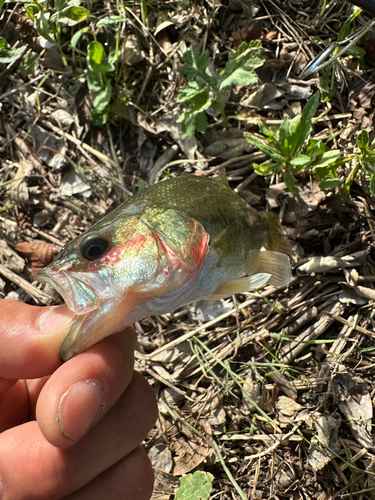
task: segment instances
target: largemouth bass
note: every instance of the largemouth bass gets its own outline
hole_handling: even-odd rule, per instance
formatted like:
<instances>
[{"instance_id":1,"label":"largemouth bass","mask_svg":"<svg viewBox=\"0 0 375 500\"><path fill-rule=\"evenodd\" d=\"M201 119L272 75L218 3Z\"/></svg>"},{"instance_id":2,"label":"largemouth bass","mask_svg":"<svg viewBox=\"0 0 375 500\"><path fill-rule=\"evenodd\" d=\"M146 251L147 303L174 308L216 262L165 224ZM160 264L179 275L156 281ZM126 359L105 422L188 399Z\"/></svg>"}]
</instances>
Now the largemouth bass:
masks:
<instances>
[{"instance_id":1,"label":"largemouth bass","mask_svg":"<svg viewBox=\"0 0 375 500\"><path fill-rule=\"evenodd\" d=\"M202 299L216 299L255 289L267 283L279 287L287 284L292 276L287 254L288 245L274 214L260 213L250 207L223 181L189 175L182 175L156 184L136 194L81 235L67 243L49 266L35 276L55 288L76 315L71 328L61 347L61 358L66 360L85 350L105 337L150 315L164 314L188 303Z\"/></svg>"}]
</instances>

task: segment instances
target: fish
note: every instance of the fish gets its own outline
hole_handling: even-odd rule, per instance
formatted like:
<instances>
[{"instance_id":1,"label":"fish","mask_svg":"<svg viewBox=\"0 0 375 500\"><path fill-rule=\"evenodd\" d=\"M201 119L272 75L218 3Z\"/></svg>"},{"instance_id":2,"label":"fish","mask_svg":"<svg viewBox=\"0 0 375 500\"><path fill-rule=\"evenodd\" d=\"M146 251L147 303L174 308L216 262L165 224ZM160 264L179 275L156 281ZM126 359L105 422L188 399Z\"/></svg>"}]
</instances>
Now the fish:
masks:
<instances>
[{"instance_id":1,"label":"fish","mask_svg":"<svg viewBox=\"0 0 375 500\"><path fill-rule=\"evenodd\" d=\"M60 357L64 362L84 351L104 338L148 316L168 313L189 303L204 299L215 300L257 289L266 283L278 287L286 286L292 277L289 256L289 245L275 213L258 212L233 191L224 177L212 178L187 174L161 181L137 193L76 238L66 244L49 265L35 275L38 280L52 286L62 297L70 310L75 313L72 325L61 346Z\"/></svg>"}]
</instances>

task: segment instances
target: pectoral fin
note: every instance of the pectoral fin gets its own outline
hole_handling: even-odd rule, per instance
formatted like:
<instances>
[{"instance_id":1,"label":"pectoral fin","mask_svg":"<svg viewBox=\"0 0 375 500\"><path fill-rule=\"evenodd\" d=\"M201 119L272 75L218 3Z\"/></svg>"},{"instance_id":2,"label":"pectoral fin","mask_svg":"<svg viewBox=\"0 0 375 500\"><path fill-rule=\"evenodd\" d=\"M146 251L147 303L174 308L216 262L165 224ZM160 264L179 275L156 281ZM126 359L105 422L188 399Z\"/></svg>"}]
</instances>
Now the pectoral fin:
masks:
<instances>
[{"instance_id":1,"label":"pectoral fin","mask_svg":"<svg viewBox=\"0 0 375 500\"><path fill-rule=\"evenodd\" d=\"M267 282L268 284L278 288L285 286L289 283L292 277L290 262L289 258L286 254L272 251L260 251L255 264L251 269L248 270L248 274L269 273L271 276Z\"/></svg>"},{"instance_id":2,"label":"pectoral fin","mask_svg":"<svg viewBox=\"0 0 375 500\"><path fill-rule=\"evenodd\" d=\"M270 274L266 273L260 273L250 276L244 277L234 280L229 281L223 285L212 295L206 298L205 300L218 300L229 296L238 293L244 293L258 288L267 283L271 276Z\"/></svg>"}]
</instances>

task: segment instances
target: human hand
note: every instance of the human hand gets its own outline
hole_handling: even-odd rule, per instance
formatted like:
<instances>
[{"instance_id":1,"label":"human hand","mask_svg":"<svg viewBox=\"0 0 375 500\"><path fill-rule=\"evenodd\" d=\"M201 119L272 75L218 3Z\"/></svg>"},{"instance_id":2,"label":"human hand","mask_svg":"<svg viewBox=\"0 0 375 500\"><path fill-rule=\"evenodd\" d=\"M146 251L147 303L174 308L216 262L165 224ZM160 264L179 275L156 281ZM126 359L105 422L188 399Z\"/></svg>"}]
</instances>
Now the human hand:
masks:
<instances>
[{"instance_id":1,"label":"human hand","mask_svg":"<svg viewBox=\"0 0 375 500\"><path fill-rule=\"evenodd\" d=\"M8 300L0 300L0 500L148 500L152 492L153 478L151 466L147 456L139 445L155 422L157 409L153 391L141 375L133 372L133 355L136 338L134 329L130 328L106 338L83 353L60 365L59 348L68 331L73 314L64 306L42 308Z\"/></svg>"}]
</instances>

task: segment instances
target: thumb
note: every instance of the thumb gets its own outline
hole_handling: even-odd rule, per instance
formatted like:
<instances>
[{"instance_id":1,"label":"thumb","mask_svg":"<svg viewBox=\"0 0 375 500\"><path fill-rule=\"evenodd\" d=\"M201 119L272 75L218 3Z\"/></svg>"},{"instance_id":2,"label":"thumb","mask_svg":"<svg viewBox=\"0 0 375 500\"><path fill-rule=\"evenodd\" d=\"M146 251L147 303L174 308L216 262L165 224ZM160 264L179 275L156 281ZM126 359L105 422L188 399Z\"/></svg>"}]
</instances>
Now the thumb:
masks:
<instances>
[{"instance_id":1,"label":"thumb","mask_svg":"<svg viewBox=\"0 0 375 500\"><path fill-rule=\"evenodd\" d=\"M19 302L5 299L0 301L0 378L13 379L35 378L50 374L61 364L59 353L62 342L67 334L75 315L66 305L51 307L44 307L32 306Z\"/></svg>"}]
</instances>

